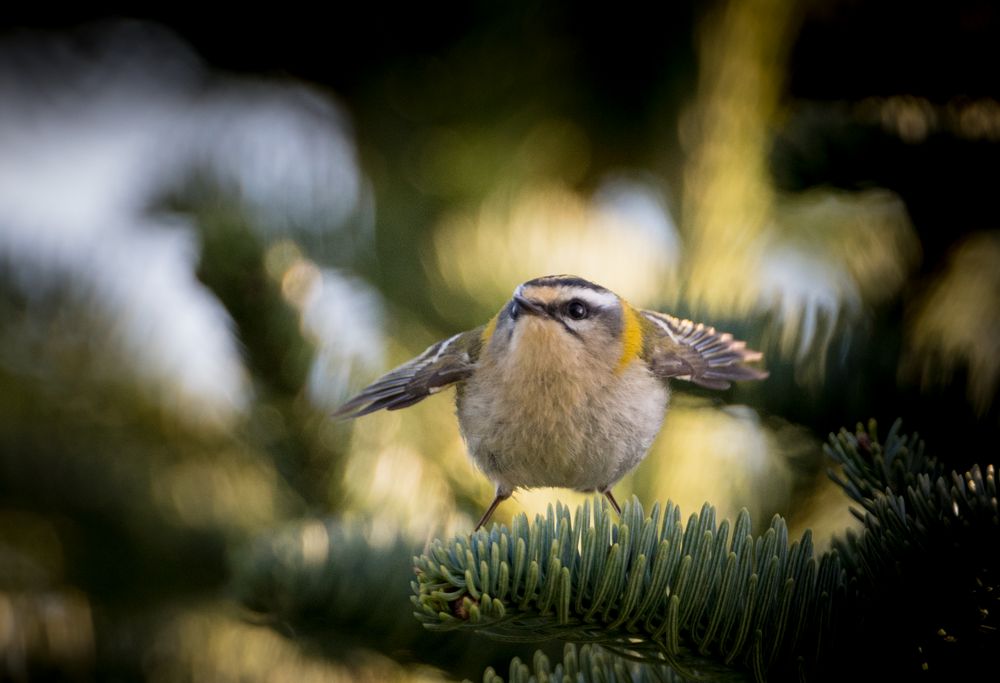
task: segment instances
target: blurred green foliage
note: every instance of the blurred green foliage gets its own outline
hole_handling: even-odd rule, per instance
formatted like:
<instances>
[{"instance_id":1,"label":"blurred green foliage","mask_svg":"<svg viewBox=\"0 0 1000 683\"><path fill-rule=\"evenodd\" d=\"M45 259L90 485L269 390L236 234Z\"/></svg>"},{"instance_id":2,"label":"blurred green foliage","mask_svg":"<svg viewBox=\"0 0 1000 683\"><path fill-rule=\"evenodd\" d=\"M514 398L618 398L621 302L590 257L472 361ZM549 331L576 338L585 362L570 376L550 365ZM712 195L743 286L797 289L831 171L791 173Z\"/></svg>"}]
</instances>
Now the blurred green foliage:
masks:
<instances>
[{"instance_id":1,"label":"blurred green foliage","mask_svg":"<svg viewBox=\"0 0 1000 683\"><path fill-rule=\"evenodd\" d=\"M780 512L796 536L811 526L820 553L853 524L840 491L827 481L820 443L826 434L870 414L886 425L900 415L932 444L944 473L993 458L1000 420L1000 296L994 184L1000 127L995 76L998 12L982 2L919 9L902 2L775 3L735 0L703 6L682 2L659 8L481 3L390 9L375 2L333 22L289 13L148 17L172 25L213 67L304 78L348 110L369 195L344 225L261 229L268 219L198 176L146 210L189 216L196 230L198 285L226 311L247 379L245 411L222 420L128 364L119 333L136 318L98 305L65 274L29 288L1 224L0 285L0 679L432 680L507 671L515 654L541 671L564 656L563 670L622 671L602 650L564 651L559 643L508 646L465 634L428 634L411 616L412 561L436 539L466 533L493 491L466 459L447 397L350 425L331 423L310 390L322 345L343 348L362 322L345 313L324 340L307 330L303 293L326 266L370 283L382 337L358 343L385 349L384 367L350 366L349 384L358 385L447 335L483 322L522 278L574 269L646 306L701 319L764 348L769 382L718 394L682 388L649 459L616 493L698 509L706 498L727 517L746 506L759 525ZM582 501L568 491L525 492L499 510L498 521L543 510L554 500ZM893 530L835 546L865 581L867 542L912 548ZM71 36L82 15L56 20L11 12L3 39L16 39L21 25L52 26ZM905 556L918 570L953 557L950 545ZM987 651L996 633L982 627L969 638ZM889 618L909 593L884 595ZM893 512L889 498L869 510L872 515ZM515 663L510 678L526 677L527 666ZM327 380L328 396L350 389ZM935 661L958 667L948 651Z\"/></svg>"}]
</instances>

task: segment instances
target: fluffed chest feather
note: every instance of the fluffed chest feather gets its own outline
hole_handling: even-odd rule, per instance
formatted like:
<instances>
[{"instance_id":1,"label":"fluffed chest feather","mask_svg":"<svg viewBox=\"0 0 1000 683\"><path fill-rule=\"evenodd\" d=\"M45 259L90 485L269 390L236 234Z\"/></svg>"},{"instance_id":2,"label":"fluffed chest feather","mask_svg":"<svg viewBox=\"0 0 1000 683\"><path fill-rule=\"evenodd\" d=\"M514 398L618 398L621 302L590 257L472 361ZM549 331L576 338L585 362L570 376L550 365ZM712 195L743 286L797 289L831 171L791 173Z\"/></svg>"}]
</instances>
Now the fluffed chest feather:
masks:
<instances>
[{"instance_id":1,"label":"fluffed chest feather","mask_svg":"<svg viewBox=\"0 0 1000 683\"><path fill-rule=\"evenodd\" d=\"M458 392L458 417L471 454L479 467L502 487L561 486L587 490L612 484L641 460L659 428L667 402L666 387L638 361L620 371L576 365L572 359L550 354L546 363L522 362L515 367L502 363L484 363Z\"/></svg>"}]
</instances>

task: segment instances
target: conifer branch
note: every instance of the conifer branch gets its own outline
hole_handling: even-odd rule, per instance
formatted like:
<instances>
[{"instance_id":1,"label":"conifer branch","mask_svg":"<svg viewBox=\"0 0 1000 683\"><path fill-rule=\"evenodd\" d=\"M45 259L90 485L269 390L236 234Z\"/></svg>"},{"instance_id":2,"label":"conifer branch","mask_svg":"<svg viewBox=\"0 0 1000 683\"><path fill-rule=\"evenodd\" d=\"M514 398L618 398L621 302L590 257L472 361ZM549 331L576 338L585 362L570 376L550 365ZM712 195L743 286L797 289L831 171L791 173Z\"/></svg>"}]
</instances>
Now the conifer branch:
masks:
<instances>
[{"instance_id":1,"label":"conifer branch","mask_svg":"<svg viewBox=\"0 0 1000 683\"><path fill-rule=\"evenodd\" d=\"M870 420L867 428L858 423L853 434L843 429L836 435L830 435L828 444L824 446L824 452L841 466L844 476L833 470L828 471L830 478L841 487L850 498L872 512L871 503L888 489L900 493L915 485L921 475L936 479L945 472L936 459L925 454L924 444L917 434L907 436L900 434L902 420L896 420L890 429L884 444L878 440L876 421ZM863 514L855 511L855 516L864 521Z\"/></svg>"},{"instance_id":2,"label":"conifer branch","mask_svg":"<svg viewBox=\"0 0 1000 683\"><path fill-rule=\"evenodd\" d=\"M974 466L966 473L948 472L933 458L927 457L918 435L902 436L898 419L887 434L884 444L879 442L875 423L831 436L825 452L841 467L842 474L830 474L862 508L854 513L865 523L860 534L851 532L835 543L851 579L850 609L857 617L854 636L856 651L877 650L874 662L885 668L885 674L899 674L900 665L907 662L913 672L929 670L957 675L972 672L1000 646L1000 564L996 548L1000 547L1000 521L994 465Z\"/></svg>"},{"instance_id":3,"label":"conifer branch","mask_svg":"<svg viewBox=\"0 0 1000 683\"><path fill-rule=\"evenodd\" d=\"M564 645L563 660L554 665L540 650L536 651L530 664L515 656L510 665L508 683L534 683L538 681L575 681L579 683L603 683L607 681L618 681L632 683L682 683L686 680L668 666L628 661L595 644L590 644L579 647L571 643ZM484 672L483 683L504 683L504 679L491 667Z\"/></svg>"},{"instance_id":4,"label":"conifer branch","mask_svg":"<svg viewBox=\"0 0 1000 683\"><path fill-rule=\"evenodd\" d=\"M560 504L530 525L522 513L509 529L498 526L447 542L436 541L425 555L414 559L418 579L413 583L415 616L430 629L469 628L501 639L554 638L601 644L621 654L650 663L668 665L682 673L711 673L717 676L745 670L761 681L774 668L807 670L815 664L820 643L831 637L834 597L845 591L844 574L836 552L815 559L809 532L789 546L785 522L777 515L764 535L753 537L749 514L742 510L731 530L728 520L716 525L715 510L707 504L684 525L678 508L669 501L663 509L656 503L647 517L637 499L627 502L618 523L604 503L586 503L573 514Z\"/></svg>"},{"instance_id":5,"label":"conifer branch","mask_svg":"<svg viewBox=\"0 0 1000 683\"><path fill-rule=\"evenodd\" d=\"M405 664L416 661L442 667L457 675L480 677L485 667L509 661L522 650L508 644L473 642L476 634L432 633L410 618L407 599L414 545L398 536L376 539L368 524L331 518L306 518L262 532L252 542L235 549L231 563L234 573L228 590L247 610L252 621L265 624L335 661L364 648L379 652Z\"/></svg>"},{"instance_id":6,"label":"conifer branch","mask_svg":"<svg viewBox=\"0 0 1000 683\"><path fill-rule=\"evenodd\" d=\"M344 524L332 519L311 518L262 533L249 544L238 549L232 565L238 569L231 583L231 590L245 607L276 620L298 633L327 629L333 626L365 627L381 633L391 629L395 619L393 603L400 598L399 591L385 589L404 581L410 570L406 563L408 547L397 537L378 543L371 540L360 525ZM362 576L370 590L360 590L356 581Z\"/></svg>"}]
</instances>

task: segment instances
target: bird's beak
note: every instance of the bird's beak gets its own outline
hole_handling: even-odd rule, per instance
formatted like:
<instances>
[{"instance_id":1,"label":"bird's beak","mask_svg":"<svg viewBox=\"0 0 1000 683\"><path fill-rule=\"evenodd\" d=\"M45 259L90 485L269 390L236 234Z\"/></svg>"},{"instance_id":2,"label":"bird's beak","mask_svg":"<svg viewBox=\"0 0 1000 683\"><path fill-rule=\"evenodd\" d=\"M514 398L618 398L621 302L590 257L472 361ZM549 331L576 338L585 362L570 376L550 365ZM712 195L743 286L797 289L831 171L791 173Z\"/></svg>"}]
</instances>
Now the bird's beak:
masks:
<instances>
[{"instance_id":1,"label":"bird's beak","mask_svg":"<svg viewBox=\"0 0 1000 683\"><path fill-rule=\"evenodd\" d=\"M544 317L548 317L548 311L539 303L515 294L513 299L524 312L530 314Z\"/></svg>"}]
</instances>

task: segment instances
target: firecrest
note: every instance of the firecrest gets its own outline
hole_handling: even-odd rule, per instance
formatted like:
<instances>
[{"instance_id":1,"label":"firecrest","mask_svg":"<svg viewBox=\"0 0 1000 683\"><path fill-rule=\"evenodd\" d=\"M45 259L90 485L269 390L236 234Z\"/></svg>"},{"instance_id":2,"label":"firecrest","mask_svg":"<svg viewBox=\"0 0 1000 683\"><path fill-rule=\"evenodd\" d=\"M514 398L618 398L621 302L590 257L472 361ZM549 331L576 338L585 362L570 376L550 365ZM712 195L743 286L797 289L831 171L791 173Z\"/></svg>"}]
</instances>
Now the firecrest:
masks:
<instances>
[{"instance_id":1,"label":"firecrest","mask_svg":"<svg viewBox=\"0 0 1000 683\"><path fill-rule=\"evenodd\" d=\"M714 328L650 310L637 309L606 288L572 275L538 277L517 286L510 301L486 324L434 344L421 355L385 375L340 407L333 416L343 418L358 417L381 409L394 410L410 406L454 383L459 424L473 461L496 486L495 498L476 526L477 530L487 522L498 505L520 487L555 486L602 493L621 512L610 488L643 460L663 422L670 395L668 379L684 380L713 389L726 389L733 380L761 380L769 373L744 364L762 359L762 354Z\"/></svg>"}]
</instances>

